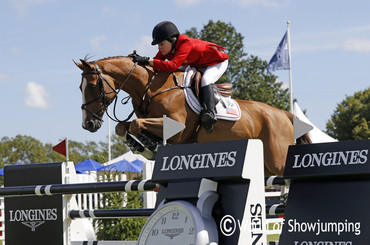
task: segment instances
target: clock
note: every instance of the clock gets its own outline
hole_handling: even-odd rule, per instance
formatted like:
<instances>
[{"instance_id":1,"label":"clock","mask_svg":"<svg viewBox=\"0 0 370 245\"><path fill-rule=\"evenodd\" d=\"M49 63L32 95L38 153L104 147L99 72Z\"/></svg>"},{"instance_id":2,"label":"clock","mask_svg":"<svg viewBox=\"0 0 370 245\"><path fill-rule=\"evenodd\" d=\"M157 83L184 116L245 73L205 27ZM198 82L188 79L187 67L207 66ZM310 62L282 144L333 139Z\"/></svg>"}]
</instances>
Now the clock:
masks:
<instances>
[{"instance_id":1,"label":"clock","mask_svg":"<svg viewBox=\"0 0 370 245\"><path fill-rule=\"evenodd\" d=\"M196 206L189 202L180 200L172 201L165 204L161 203L157 210L149 217L142 230L138 241L138 245L218 245L218 236L217 227L212 215L213 206L218 197L217 193L213 191L208 191L199 199Z\"/></svg>"}]
</instances>

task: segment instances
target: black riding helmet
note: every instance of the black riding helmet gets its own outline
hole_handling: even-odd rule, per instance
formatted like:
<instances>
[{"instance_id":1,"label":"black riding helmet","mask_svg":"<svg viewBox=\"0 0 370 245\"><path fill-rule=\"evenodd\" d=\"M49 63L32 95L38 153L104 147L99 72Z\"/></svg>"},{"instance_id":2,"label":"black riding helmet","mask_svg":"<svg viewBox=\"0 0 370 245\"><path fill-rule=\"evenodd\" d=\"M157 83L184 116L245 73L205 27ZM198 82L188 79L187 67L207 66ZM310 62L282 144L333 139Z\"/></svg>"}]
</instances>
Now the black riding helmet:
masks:
<instances>
[{"instance_id":1,"label":"black riding helmet","mask_svg":"<svg viewBox=\"0 0 370 245\"><path fill-rule=\"evenodd\" d=\"M155 26L153 30L152 35L153 40L151 44L154 45L155 45L165 40L169 40L172 44L171 38L176 36L177 38L180 34L179 31L176 26L176 25L169 21L162 21Z\"/></svg>"}]
</instances>

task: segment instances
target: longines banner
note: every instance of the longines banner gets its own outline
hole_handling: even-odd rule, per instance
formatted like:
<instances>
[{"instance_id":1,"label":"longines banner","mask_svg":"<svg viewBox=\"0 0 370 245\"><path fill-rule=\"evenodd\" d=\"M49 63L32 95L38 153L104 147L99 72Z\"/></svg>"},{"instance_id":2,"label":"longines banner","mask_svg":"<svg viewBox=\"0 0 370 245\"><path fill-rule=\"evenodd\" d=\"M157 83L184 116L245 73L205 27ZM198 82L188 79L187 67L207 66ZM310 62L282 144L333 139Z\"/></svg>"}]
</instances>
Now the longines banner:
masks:
<instances>
[{"instance_id":1,"label":"longines banner","mask_svg":"<svg viewBox=\"0 0 370 245\"><path fill-rule=\"evenodd\" d=\"M354 175L358 174L363 175L370 175L370 140L360 140L358 141L347 141L332 143L325 143L305 145L297 145L289 147L284 176L288 178L307 177L333 176L350 175Z\"/></svg>"},{"instance_id":2,"label":"longines banner","mask_svg":"<svg viewBox=\"0 0 370 245\"><path fill-rule=\"evenodd\" d=\"M309 244L326 245L342 245L370 244L370 214L368 210L370 206L370 168L369 153L370 139L360 141L348 141L342 142L294 146L290 147L285 174L288 178L292 177L285 213L283 228L279 244L305 245Z\"/></svg>"},{"instance_id":3,"label":"longines banner","mask_svg":"<svg viewBox=\"0 0 370 245\"><path fill-rule=\"evenodd\" d=\"M242 174L246 150L248 142L247 140L237 140L235 141L229 141L192 144L185 144L160 147L156 156L156 163L154 169L152 180L158 182L163 182L173 180L191 178L220 178L224 177L231 178L241 178Z\"/></svg>"},{"instance_id":4,"label":"longines banner","mask_svg":"<svg viewBox=\"0 0 370 245\"><path fill-rule=\"evenodd\" d=\"M54 195L56 196L28 197L9 197L5 198L5 228L6 226L5 239L7 245L30 245L30 241L38 241L36 245L63 245L63 225L62 202L62 195ZM5 187L16 186L38 185L57 184L62 184L61 167L61 163L53 163L51 164L36 164L9 166L5 167L5 178L4 183Z\"/></svg>"}]
</instances>

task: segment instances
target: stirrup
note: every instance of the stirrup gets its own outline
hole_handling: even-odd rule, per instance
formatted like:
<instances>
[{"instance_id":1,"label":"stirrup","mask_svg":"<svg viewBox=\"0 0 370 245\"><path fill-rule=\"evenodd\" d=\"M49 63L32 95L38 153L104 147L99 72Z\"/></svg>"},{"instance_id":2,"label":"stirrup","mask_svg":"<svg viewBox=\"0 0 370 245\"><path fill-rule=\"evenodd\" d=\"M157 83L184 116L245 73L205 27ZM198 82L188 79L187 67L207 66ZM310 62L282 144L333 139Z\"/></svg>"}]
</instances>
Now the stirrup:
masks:
<instances>
[{"instance_id":1,"label":"stirrup","mask_svg":"<svg viewBox=\"0 0 370 245\"><path fill-rule=\"evenodd\" d=\"M209 134L213 132L213 126L217 121L217 120L213 111L206 111L202 113L202 124L208 135Z\"/></svg>"}]
</instances>

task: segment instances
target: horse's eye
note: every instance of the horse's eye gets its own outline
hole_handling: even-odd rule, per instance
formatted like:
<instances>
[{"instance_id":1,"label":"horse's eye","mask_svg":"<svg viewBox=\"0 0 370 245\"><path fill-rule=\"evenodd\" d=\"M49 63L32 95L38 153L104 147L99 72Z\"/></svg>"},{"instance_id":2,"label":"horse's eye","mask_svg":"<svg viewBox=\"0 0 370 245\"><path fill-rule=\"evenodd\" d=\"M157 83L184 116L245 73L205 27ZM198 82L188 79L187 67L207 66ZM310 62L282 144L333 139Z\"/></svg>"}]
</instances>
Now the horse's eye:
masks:
<instances>
[{"instance_id":1,"label":"horse's eye","mask_svg":"<svg viewBox=\"0 0 370 245\"><path fill-rule=\"evenodd\" d=\"M97 84L93 83L89 83L89 86L87 86L91 89L95 89L97 86Z\"/></svg>"}]
</instances>

